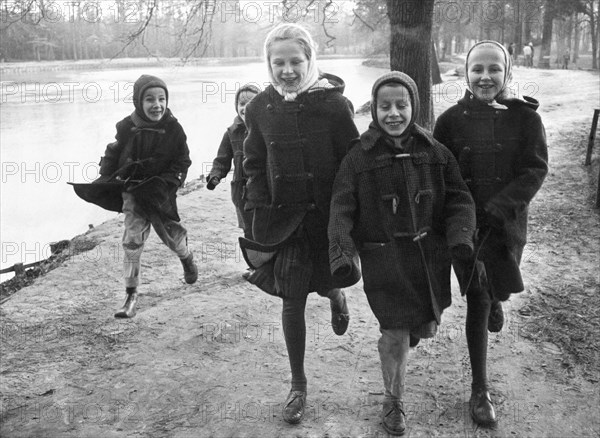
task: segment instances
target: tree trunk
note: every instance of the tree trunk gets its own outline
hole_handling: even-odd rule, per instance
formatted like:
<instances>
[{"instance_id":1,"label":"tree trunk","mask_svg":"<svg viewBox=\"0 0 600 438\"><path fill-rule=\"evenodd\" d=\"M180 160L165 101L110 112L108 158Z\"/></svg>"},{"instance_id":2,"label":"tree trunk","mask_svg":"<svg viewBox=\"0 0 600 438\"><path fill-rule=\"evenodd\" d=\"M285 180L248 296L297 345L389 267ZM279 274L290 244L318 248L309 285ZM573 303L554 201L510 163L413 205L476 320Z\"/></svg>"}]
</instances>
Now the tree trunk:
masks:
<instances>
[{"instance_id":1,"label":"tree trunk","mask_svg":"<svg viewBox=\"0 0 600 438\"><path fill-rule=\"evenodd\" d=\"M431 73L431 42L434 0L424 0L420 2L415 2L411 0L387 0L387 10L390 22L390 64L391 70L397 70L406 73L416 82L419 93L421 110L416 122L427 129L433 129L433 106L431 88L432 84Z\"/></svg>"},{"instance_id":2,"label":"tree trunk","mask_svg":"<svg viewBox=\"0 0 600 438\"><path fill-rule=\"evenodd\" d=\"M578 13L574 14L574 23L575 23L573 47L572 62L576 64L578 60L579 56L580 38L580 25L578 17Z\"/></svg>"},{"instance_id":3,"label":"tree trunk","mask_svg":"<svg viewBox=\"0 0 600 438\"><path fill-rule=\"evenodd\" d=\"M432 74L432 85L434 85L439 84L443 82L441 78L440 68L439 66L438 59L436 51L435 46L432 39L431 44L431 52Z\"/></svg>"},{"instance_id":4,"label":"tree trunk","mask_svg":"<svg viewBox=\"0 0 600 438\"><path fill-rule=\"evenodd\" d=\"M550 61L553 23L554 13L553 0L546 0L545 2L543 16L542 45L539 52L538 67L548 69L550 68Z\"/></svg>"},{"instance_id":5,"label":"tree trunk","mask_svg":"<svg viewBox=\"0 0 600 438\"><path fill-rule=\"evenodd\" d=\"M590 28L592 51L592 69L598 69L598 61L597 57L598 51L598 40L600 37L600 30L598 25L597 16L595 16L593 8L593 2L592 4L592 12L590 15Z\"/></svg>"}]
</instances>

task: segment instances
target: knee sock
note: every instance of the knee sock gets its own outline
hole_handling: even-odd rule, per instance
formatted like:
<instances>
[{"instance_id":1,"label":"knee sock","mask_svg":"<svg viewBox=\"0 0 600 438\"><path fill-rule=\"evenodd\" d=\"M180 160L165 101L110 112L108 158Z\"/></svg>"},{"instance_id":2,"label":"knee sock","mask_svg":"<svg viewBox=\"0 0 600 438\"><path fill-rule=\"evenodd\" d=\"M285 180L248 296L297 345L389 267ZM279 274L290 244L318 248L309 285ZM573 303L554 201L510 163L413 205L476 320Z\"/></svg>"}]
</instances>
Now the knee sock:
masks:
<instances>
[{"instance_id":1,"label":"knee sock","mask_svg":"<svg viewBox=\"0 0 600 438\"><path fill-rule=\"evenodd\" d=\"M491 305L491 301L487 290L470 290L467 294L466 336L470 358L472 373L472 386L475 388L487 388L487 370L488 326L488 321Z\"/></svg>"},{"instance_id":2,"label":"knee sock","mask_svg":"<svg viewBox=\"0 0 600 438\"><path fill-rule=\"evenodd\" d=\"M283 298L282 323L292 376L292 391L306 391L307 387L307 380L304 371L304 360L306 337L306 327L304 315L307 297L302 298Z\"/></svg>"}]
</instances>

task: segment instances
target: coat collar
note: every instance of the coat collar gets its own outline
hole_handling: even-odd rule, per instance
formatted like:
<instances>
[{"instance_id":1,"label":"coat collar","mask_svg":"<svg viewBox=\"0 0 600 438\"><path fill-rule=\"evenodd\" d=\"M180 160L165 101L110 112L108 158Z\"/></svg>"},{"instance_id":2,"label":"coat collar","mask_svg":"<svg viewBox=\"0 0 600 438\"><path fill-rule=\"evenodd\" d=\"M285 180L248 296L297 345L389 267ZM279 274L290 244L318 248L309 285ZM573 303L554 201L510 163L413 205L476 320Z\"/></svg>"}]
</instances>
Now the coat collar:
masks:
<instances>
[{"instance_id":1,"label":"coat collar","mask_svg":"<svg viewBox=\"0 0 600 438\"><path fill-rule=\"evenodd\" d=\"M375 145L382 142L392 148L393 142L388 135L382 132L373 121L370 124L368 129L360 136L361 146L363 150L368 151L374 148ZM435 141L431 133L417 124L413 124L410 128L410 137L418 139L424 142L427 147L432 146Z\"/></svg>"},{"instance_id":2,"label":"coat collar","mask_svg":"<svg viewBox=\"0 0 600 438\"><path fill-rule=\"evenodd\" d=\"M514 108L524 106L536 111L539 107L539 102L533 98L528 96L524 96L521 98L516 98L498 99L497 103L504 105L508 108ZM467 90L462 98L458 102L459 104L472 110L494 110L494 108L477 99L470 90Z\"/></svg>"}]
</instances>

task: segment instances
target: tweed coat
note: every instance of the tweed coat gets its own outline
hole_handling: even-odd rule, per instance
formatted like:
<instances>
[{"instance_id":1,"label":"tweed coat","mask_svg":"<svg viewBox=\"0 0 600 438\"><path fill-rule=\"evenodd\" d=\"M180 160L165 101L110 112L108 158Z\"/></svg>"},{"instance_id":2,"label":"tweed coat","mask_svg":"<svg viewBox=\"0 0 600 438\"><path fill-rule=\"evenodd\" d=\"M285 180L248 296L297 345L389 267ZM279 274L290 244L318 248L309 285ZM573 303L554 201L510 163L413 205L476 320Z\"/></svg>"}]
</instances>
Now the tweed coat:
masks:
<instances>
[{"instance_id":1,"label":"tweed coat","mask_svg":"<svg viewBox=\"0 0 600 438\"><path fill-rule=\"evenodd\" d=\"M331 271L334 275L348 270L351 258L357 251L360 256L364 287L369 303L382 328L413 328L433 320L440 322L441 312L451 304L450 281L451 260L448 249L461 244L473 247L472 237L475 230L475 218L474 203L462 178L453 155L420 126L413 125L403 153L394 150L391 138L384 136L373 122L343 161L335 180L331 208L329 230Z\"/></svg>"},{"instance_id":2,"label":"tweed coat","mask_svg":"<svg viewBox=\"0 0 600 438\"><path fill-rule=\"evenodd\" d=\"M498 100L506 109L493 107L476 99L468 90L457 104L445 111L437 120L434 131L434 137L448 148L458 160L462 175L470 189L476 204L477 220L478 227L490 232L481 250L481 255L493 293L500 299L507 299L509 295L524 290L519 265L527 234L528 205L541 186L548 171L548 156L545 132L540 116L536 111L539 105L535 99L527 97L523 100ZM493 228L489 227L490 215L502 226Z\"/></svg>"},{"instance_id":3,"label":"tweed coat","mask_svg":"<svg viewBox=\"0 0 600 438\"><path fill-rule=\"evenodd\" d=\"M244 145L244 170L248 176L246 188L246 210L254 210L252 235L255 243L277 249L275 259L262 269L257 269L249 281L261 277L270 279L253 283L269 293L281 296L296 296L313 290L323 294L335 286L329 269L327 231L332 186L336 172L352 140L358 136L347 101L343 96L344 82L334 75L321 74L333 87L303 92L293 101L285 101L272 85L256 96L246 107L246 123L248 132ZM276 284L275 290L263 284Z\"/></svg>"},{"instance_id":4,"label":"tweed coat","mask_svg":"<svg viewBox=\"0 0 600 438\"><path fill-rule=\"evenodd\" d=\"M108 145L100 163L100 176L95 182L106 183L115 179L145 181L145 184L123 186L123 188L134 194L142 209L148 214L153 210L170 218L179 221L176 203L176 191L184 182L191 162L185 134L181 126L168 109L162 120L152 128L136 127L130 115L117 123L116 141ZM106 184L97 184L91 183L86 191L97 194L95 203L105 208L112 204L114 210L122 212L122 200L120 190L106 190Z\"/></svg>"}]
</instances>

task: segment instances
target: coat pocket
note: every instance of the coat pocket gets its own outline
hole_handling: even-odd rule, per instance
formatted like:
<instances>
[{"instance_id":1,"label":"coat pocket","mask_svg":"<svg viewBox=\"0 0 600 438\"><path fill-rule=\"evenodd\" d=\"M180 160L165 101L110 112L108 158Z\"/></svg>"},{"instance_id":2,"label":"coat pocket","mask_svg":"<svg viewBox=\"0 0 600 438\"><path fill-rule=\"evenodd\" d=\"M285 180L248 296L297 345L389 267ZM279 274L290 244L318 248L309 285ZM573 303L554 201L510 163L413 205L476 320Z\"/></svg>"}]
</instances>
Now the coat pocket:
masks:
<instances>
[{"instance_id":1,"label":"coat pocket","mask_svg":"<svg viewBox=\"0 0 600 438\"><path fill-rule=\"evenodd\" d=\"M396 246L394 242L364 242L361 246L359 253L365 291L385 289L394 286L395 282L395 277L393 263L397 258L395 254Z\"/></svg>"},{"instance_id":2,"label":"coat pocket","mask_svg":"<svg viewBox=\"0 0 600 438\"><path fill-rule=\"evenodd\" d=\"M277 206L301 204L309 202L308 190L313 178L313 174L307 171L305 164L304 149L304 145L302 140L289 142L275 141L270 143L269 148L269 158L271 170L271 177L272 203Z\"/></svg>"}]
</instances>

